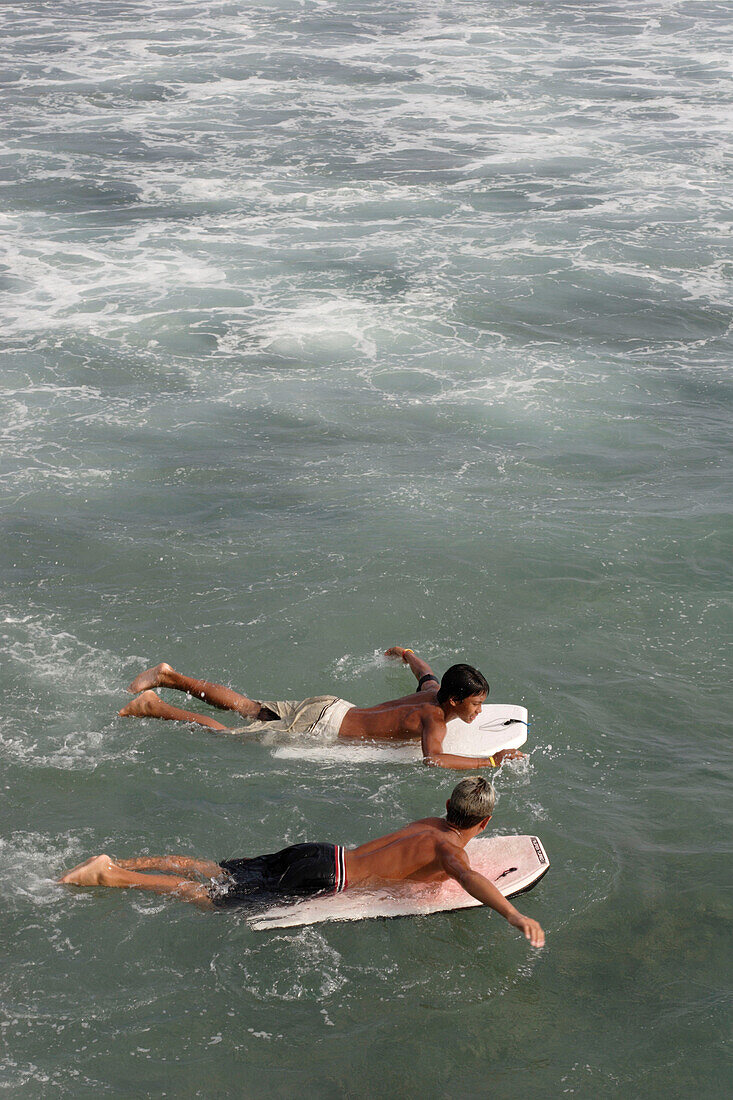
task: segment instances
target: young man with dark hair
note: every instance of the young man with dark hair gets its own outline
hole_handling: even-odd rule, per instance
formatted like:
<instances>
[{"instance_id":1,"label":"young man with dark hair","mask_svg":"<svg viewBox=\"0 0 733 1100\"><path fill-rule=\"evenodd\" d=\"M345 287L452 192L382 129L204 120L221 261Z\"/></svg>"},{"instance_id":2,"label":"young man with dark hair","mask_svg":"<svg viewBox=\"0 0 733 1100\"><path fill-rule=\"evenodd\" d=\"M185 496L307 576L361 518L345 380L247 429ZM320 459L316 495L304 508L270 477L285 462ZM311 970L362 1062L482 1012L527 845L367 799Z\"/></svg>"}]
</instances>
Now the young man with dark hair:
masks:
<instances>
[{"instance_id":1,"label":"young man with dark hair","mask_svg":"<svg viewBox=\"0 0 733 1100\"><path fill-rule=\"evenodd\" d=\"M370 707L357 707L335 696L318 696L299 701L257 701L221 685L182 675L163 662L133 679L128 690L140 694L118 713L125 717L150 717L194 723L229 732L275 731L294 734L307 733L346 740L377 740L420 739L425 764L454 769L475 769L499 766L504 759L521 758L524 754L515 749L502 750L491 757L475 757L442 752L447 721L456 717L470 723L478 716L489 692L489 685L481 673L470 665L458 664L449 668L440 683L428 665L409 648L391 646L384 655L400 659L409 666L419 683L414 693ZM167 687L188 693L219 709L230 710L249 720L246 726L232 729L209 717L180 709L162 701L153 689Z\"/></svg>"},{"instance_id":2,"label":"young man with dark hair","mask_svg":"<svg viewBox=\"0 0 733 1100\"><path fill-rule=\"evenodd\" d=\"M94 856L59 879L65 885L134 888L175 896L204 906L221 908L270 896L307 896L393 882L437 883L452 877L471 896L500 914L535 947L544 946L544 933L538 922L521 914L486 877L471 868L465 845L485 828L494 812L495 794L492 784L481 776L466 778L455 787L446 805L446 818L428 817L405 826L396 831L349 850L334 844L297 844L276 853L245 859L228 859L216 862L181 856L147 857L114 861L107 855Z\"/></svg>"}]
</instances>

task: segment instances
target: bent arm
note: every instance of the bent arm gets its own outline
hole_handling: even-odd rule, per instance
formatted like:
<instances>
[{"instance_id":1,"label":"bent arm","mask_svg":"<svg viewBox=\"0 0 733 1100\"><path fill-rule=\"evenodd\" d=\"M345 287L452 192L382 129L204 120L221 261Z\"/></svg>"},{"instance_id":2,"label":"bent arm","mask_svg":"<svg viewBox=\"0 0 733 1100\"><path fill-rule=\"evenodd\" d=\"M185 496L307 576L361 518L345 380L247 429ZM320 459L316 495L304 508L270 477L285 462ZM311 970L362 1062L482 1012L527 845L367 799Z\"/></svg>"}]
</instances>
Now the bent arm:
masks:
<instances>
[{"instance_id":1,"label":"bent arm","mask_svg":"<svg viewBox=\"0 0 733 1100\"><path fill-rule=\"evenodd\" d=\"M439 855L443 868L450 877L454 878L465 891L484 905L493 909L524 934L526 939L535 947L543 947L545 940L544 932L538 922L521 914L501 893L494 884L478 872L472 869L466 853L449 845L440 850Z\"/></svg>"},{"instance_id":2,"label":"bent arm","mask_svg":"<svg viewBox=\"0 0 733 1100\"><path fill-rule=\"evenodd\" d=\"M479 770L498 766L506 753L497 753L496 756L484 757L467 756L443 752L442 747L446 731L445 726L431 720L427 720L422 731L422 745L423 761L426 765L431 766L457 770Z\"/></svg>"},{"instance_id":3,"label":"bent arm","mask_svg":"<svg viewBox=\"0 0 733 1100\"><path fill-rule=\"evenodd\" d=\"M445 727L436 722L426 721L422 734L422 745L423 761L425 765L457 770L478 770L498 767L504 759L524 758L525 754L515 749L502 750L490 757L477 757L446 753L441 750L446 731Z\"/></svg>"},{"instance_id":4,"label":"bent arm","mask_svg":"<svg viewBox=\"0 0 733 1100\"><path fill-rule=\"evenodd\" d=\"M504 759L520 759L528 755L516 750L503 750L490 757L470 757L440 752L426 752L423 745L423 761L425 765L459 770L480 770L490 768L498 768Z\"/></svg>"},{"instance_id":5,"label":"bent arm","mask_svg":"<svg viewBox=\"0 0 733 1100\"><path fill-rule=\"evenodd\" d=\"M494 758L469 757L450 753L426 753L423 749L423 763L428 766L457 770L480 770L497 766Z\"/></svg>"},{"instance_id":6,"label":"bent arm","mask_svg":"<svg viewBox=\"0 0 733 1100\"><path fill-rule=\"evenodd\" d=\"M401 658L404 663L408 665L418 681L425 676L433 676L434 674L427 662L417 656L413 650L399 646L393 646L385 651L385 656ZM433 683L431 680L425 687L433 687ZM435 683L439 685L439 680L435 676Z\"/></svg>"}]
</instances>

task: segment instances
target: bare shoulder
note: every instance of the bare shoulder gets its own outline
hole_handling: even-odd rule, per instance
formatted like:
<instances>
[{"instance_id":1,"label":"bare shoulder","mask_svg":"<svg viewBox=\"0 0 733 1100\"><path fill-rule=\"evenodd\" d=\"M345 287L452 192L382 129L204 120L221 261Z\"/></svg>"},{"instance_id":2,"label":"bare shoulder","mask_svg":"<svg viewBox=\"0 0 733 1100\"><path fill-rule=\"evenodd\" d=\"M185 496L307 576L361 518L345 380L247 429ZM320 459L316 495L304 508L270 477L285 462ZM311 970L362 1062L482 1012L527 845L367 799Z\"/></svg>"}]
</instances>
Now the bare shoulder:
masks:
<instances>
[{"instance_id":1,"label":"bare shoulder","mask_svg":"<svg viewBox=\"0 0 733 1100\"><path fill-rule=\"evenodd\" d=\"M400 830L398 835L415 840L425 841L435 848L446 839L445 824L443 819L435 817L430 817L415 821L405 826Z\"/></svg>"},{"instance_id":2,"label":"bare shoulder","mask_svg":"<svg viewBox=\"0 0 733 1100\"><path fill-rule=\"evenodd\" d=\"M425 727L443 731L446 729L446 722L444 713L441 707L436 700L426 699L421 695L415 696L416 704L416 708L422 722Z\"/></svg>"},{"instance_id":3,"label":"bare shoulder","mask_svg":"<svg viewBox=\"0 0 733 1100\"><path fill-rule=\"evenodd\" d=\"M447 726L442 708L437 705L429 705L420 709L419 716L423 755L425 756L430 753L441 753L444 739L447 733Z\"/></svg>"},{"instance_id":4,"label":"bare shoulder","mask_svg":"<svg viewBox=\"0 0 733 1100\"><path fill-rule=\"evenodd\" d=\"M432 690L421 690L414 695L415 700L423 705L427 708L433 709L437 711L442 715L442 711L437 699L437 688Z\"/></svg>"},{"instance_id":5,"label":"bare shoulder","mask_svg":"<svg viewBox=\"0 0 733 1100\"><path fill-rule=\"evenodd\" d=\"M404 825L390 833L366 842L351 850L360 855L366 855L393 845L407 845L411 847L417 845L429 845L432 851L436 851L436 842L442 835L442 818L431 817L414 821Z\"/></svg>"},{"instance_id":6,"label":"bare shoulder","mask_svg":"<svg viewBox=\"0 0 733 1100\"><path fill-rule=\"evenodd\" d=\"M392 702L404 705L408 704L422 711L436 710L441 716L443 712L437 701L437 690L433 691L415 691Z\"/></svg>"},{"instance_id":7,"label":"bare shoulder","mask_svg":"<svg viewBox=\"0 0 733 1100\"><path fill-rule=\"evenodd\" d=\"M436 839L436 854L447 871L454 873L459 870L470 870L470 861L463 846L459 844L452 838L442 833L440 837Z\"/></svg>"},{"instance_id":8,"label":"bare shoulder","mask_svg":"<svg viewBox=\"0 0 733 1100\"><path fill-rule=\"evenodd\" d=\"M454 833L446 828L445 818L431 817L416 821L412 826L416 833L422 833L434 845L436 850L445 848L446 851L463 851L462 846L457 843Z\"/></svg>"},{"instance_id":9,"label":"bare shoulder","mask_svg":"<svg viewBox=\"0 0 733 1100\"><path fill-rule=\"evenodd\" d=\"M427 817L429 818L419 819L403 827L403 832L412 832L416 833L420 832L434 834L436 839L441 838L445 835L444 828L444 822L442 818L434 817Z\"/></svg>"}]
</instances>

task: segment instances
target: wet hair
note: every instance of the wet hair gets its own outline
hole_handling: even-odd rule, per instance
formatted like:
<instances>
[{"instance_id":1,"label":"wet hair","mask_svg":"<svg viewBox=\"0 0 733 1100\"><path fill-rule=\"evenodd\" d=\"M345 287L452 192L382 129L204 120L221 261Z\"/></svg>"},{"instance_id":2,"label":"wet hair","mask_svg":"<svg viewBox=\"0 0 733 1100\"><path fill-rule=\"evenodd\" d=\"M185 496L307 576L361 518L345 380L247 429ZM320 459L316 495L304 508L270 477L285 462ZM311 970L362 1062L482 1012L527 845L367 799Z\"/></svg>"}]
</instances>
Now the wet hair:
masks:
<instances>
[{"instance_id":1,"label":"wet hair","mask_svg":"<svg viewBox=\"0 0 733 1100\"><path fill-rule=\"evenodd\" d=\"M469 829L493 814L495 803L495 791L491 782L480 775L461 780L454 789L447 804L447 823L457 828Z\"/></svg>"},{"instance_id":2,"label":"wet hair","mask_svg":"<svg viewBox=\"0 0 733 1100\"><path fill-rule=\"evenodd\" d=\"M470 696L484 693L488 696L490 688L487 681L480 671L467 664L455 664L446 671L442 678L436 699L440 704L452 698L459 702Z\"/></svg>"}]
</instances>

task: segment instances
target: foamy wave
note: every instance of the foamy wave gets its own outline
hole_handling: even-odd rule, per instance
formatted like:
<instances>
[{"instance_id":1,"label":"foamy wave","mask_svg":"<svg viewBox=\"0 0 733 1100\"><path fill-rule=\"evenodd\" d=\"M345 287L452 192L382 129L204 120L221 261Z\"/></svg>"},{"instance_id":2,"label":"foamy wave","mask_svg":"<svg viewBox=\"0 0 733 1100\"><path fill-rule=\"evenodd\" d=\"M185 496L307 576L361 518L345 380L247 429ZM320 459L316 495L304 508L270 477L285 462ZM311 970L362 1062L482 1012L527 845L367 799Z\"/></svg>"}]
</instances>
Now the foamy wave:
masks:
<instances>
[{"instance_id":1,"label":"foamy wave","mask_svg":"<svg viewBox=\"0 0 733 1100\"><path fill-rule=\"evenodd\" d=\"M97 648L61 626L62 619L58 614L36 613L21 615L6 610L0 612L0 627L5 654L40 682L53 683L54 689L64 692L82 691L86 694L108 695L124 682L125 661L109 650ZM131 660L142 660L136 657Z\"/></svg>"},{"instance_id":2,"label":"foamy wave","mask_svg":"<svg viewBox=\"0 0 733 1100\"><path fill-rule=\"evenodd\" d=\"M4 837L0 837L0 887L6 898L30 901L35 906L47 906L58 904L62 897L62 889L56 885L56 880L68 867L73 866L82 859L85 840L84 834L53 838L37 832L14 832Z\"/></svg>"}]
</instances>

